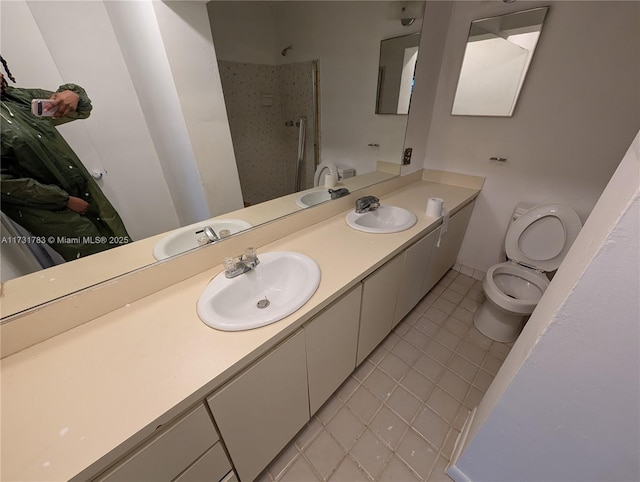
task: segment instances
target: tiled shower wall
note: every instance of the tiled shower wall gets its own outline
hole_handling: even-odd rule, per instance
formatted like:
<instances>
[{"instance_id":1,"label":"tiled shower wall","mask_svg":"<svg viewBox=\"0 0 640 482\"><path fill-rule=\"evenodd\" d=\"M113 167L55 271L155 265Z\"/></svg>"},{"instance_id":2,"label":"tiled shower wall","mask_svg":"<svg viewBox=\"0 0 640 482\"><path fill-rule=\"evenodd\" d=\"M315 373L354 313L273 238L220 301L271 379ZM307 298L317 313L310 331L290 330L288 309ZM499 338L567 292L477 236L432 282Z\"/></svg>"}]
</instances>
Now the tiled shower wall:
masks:
<instances>
[{"instance_id":1,"label":"tiled shower wall","mask_svg":"<svg viewBox=\"0 0 640 482\"><path fill-rule=\"evenodd\" d=\"M307 118L307 125L302 190L312 186L315 167L314 152L314 132L315 128L314 107L315 97L313 77L313 62L296 63L277 66L218 61L223 90L243 196L246 205L251 205L295 192L298 139L299 128L295 125L302 116ZM294 126L286 125L293 120Z\"/></svg>"}]
</instances>

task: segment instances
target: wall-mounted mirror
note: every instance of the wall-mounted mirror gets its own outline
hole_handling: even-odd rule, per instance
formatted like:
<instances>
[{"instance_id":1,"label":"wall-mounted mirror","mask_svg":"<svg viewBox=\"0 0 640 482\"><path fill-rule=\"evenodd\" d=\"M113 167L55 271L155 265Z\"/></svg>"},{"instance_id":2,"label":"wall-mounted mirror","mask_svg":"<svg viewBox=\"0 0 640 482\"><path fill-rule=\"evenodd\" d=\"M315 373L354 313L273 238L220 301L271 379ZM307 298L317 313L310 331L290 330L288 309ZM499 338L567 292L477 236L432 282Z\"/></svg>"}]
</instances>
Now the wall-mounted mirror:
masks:
<instances>
[{"instance_id":1,"label":"wall-mounted mirror","mask_svg":"<svg viewBox=\"0 0 640 482\"><path fill-rule=\"evenodd\" d=\"M470 29L452 110L452 115L495 116L511 116L513 112L541 32L548 7L543 7L472 21Z\"/></svg>"},{"instance_id":2,"label":"wall-mounted mirror","mask_svg":"<svg viewBox=\"0 0 640 482\"><path fill-rule=\"evenodd\" d=\"M408 114L411 97L413 90L415 66L417 61L420 37L418 33L382 40L380 44L380 54L378 74L378 84L376 100L376 114Z\"/></svg>"},{"instance_id":3,"label":"wall-mounted mirror","mask_svg":"<svg viewBox=\"0 0 640 482\"><path fill-rule=\"evenodd\" d=\"M20 87L54 88L71 80L87 89L95 108L89 118L59 128L89 170L103 174L98 183L119 212L135 242L99 254L10 279L2 277L2 318L155 262L152 251L159 239L179 228L213 218L240 219L254 226L300 210L291 176L283 172L296 164L300 117L307 117L306 163L300 189L311 188L315 162L330 162L355 171L353 186L358 189L393 174L375 175L380 161L400 165L406 125L405 116L375 116L370 105L375 94L380 39L420 31L420 20L407 28L389 17L386 1L312 1L256 2L144 1L140 2L64 1L49 2L20 0L0 3L3 53ZM290 69L309 63L315 64L316 108L302 115L294 109L288 110L280 100L292 96L293 90L265 89L260 83L250 106L256 115L238 114L250 125L266 112L281 109L285 115L277 121L277 130L256 125L249 139L235 145L232 102L222 96L225 83L247 84L251 81L240 72L245 67L269 65L292 86L303 75ZM242 169L257 175L258 182L272 176L288 189L268 194L243 184ZM74 24L73 37L56 27L62 22ZM244 155L250 162L242 167L236 160ZM9 264L3 257L13 251L2 249L3 268Z\"/></svg>"}]
</instances>

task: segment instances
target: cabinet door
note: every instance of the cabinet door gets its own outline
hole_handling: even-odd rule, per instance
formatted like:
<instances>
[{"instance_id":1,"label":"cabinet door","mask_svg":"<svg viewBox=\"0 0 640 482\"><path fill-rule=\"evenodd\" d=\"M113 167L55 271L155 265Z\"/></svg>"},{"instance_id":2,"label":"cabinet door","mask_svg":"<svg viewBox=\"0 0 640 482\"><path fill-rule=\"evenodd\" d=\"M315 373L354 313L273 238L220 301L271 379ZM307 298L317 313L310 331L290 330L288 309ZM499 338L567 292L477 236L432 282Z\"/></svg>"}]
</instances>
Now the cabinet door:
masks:
<instances>
[{"instance_id":1,"label":"cabinet door","mask_svg":"<svg viewBox=\"0 0 640 482\"><path fill-rule=\"evenodd\" d=\"M355 368L356 360L358 331L362 285L360 284L312 320L304 329L306 346L309 393L310 413L312 416L336 390Z\"/></svg>"},{"instance_id":2,"label":"cabinet door","mask_svg":"<svg viewBox=\"0 0 640 482\"><path fill-rule=\"evenodd\" d=\"M402 320L415 306L423 297L427 293L424 290L424 280L428 267L433 246L437 235L436 230L421 239L405 251L404 261L393 325L394 326Z\"/></svg>"},{"instance_id":3,"label":"cabinet door","mask_svg":"<svg viewBox=\"0 0 640 482\"><path fill-rule=\"evenodd\" d=\"M441 228L438 228L428 269L425 277L423 289L426 294L446 273L454 264L455 264L475 202L475 200L467 205L450 218L447 231L441 238L439 247L437 241Z\"/></svg>"},{"instance_id":4,"label":"cabinet door","mask_svg":"<svg viewBox=\"0 0 640 482\"><path fill-rule=\"evenodd\" d=\"M386 336L391 331L397 299L401 272L403 267L404 252L391 260L368 277L363 282L363 289L357 357L357 366L361 363Z\"/></svg>"},{"instance_id":5,"label":"cabinet door","mask_svg":"<svg viewBox=\"0 0 640 482\"><path fill-rule=\"evenodd\" d=\"M223 480L227 474L231 471L231 465L227 458L221 443L217 443L207 452L191 466L178 477L173 482L197 482L208 481L215 482Z\"/></svg>"},{"instance_id":6,"label":"cabinet door","mask_svg":"<svg viewBox=\"0 0 640 482\"><path fill-rule=\"evenodd\" d=\"M304 332L299 331L207 399L211 411L240 480L244 481L253 481L268 464L287 444L309 419L309 406Z\"/></svg>"},{"instance_id":7,"label":"cabinet door","mask_svg":"<svg viewBox=\"0 0 640 482\"><path fill-rule=\"evenodd\" d=\"M173 479L218 441L218 436L210 417L204 405L200 404L196 409L185 416L138 449L105 475L95 480L114 482L119 481L168 481Z\"/></svg>"}]
</instances>

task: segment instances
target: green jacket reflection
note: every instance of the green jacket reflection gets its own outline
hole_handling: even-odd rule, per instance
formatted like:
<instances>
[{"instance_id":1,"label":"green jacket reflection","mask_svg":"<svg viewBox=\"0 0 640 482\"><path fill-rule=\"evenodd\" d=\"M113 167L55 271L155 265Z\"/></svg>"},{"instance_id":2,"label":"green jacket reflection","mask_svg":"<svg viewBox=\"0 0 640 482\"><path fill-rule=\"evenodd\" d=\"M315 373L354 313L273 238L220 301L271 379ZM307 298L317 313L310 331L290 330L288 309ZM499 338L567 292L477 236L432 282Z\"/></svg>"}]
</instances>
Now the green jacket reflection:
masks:
<instances>
[{"instance_id":1,"label":"green jacket reflection","mask_svg":"<svg viewBox=\"0 0 640 482\"><path fill-rule=\"evenodd\" d=\"M68 261L102 251L131 241L120 217L75 153L54 126L74 120L88 118L93 107L84 89L74 84L64 84L57 91L71 90L80 96L77 110L62 118L38 117L31 113L31 99L48 99L54 92L38 89L6 88L2 94L1 111L1 162L0 175L2 210L10 218L36 236L46 238L48 243ZM69 196L79 197L90 204L89 211L83 216L66 207Z\"/></svg>"}]
</instances>

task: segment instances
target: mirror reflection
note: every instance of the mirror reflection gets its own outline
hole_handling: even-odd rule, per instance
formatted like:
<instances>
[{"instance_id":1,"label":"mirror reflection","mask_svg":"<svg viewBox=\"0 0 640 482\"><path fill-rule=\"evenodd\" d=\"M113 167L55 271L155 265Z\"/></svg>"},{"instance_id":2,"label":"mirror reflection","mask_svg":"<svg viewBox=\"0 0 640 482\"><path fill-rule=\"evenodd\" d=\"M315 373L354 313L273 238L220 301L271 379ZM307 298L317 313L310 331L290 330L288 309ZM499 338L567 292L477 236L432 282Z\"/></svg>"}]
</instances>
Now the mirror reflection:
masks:
<instances>
[{"instance_id":1,"label":"mirror reflection","mask_svg":"<svg viewBox=\"0 0 640 482\"><path fill-rule=\"evenodd\" d=\"M419 44L419 34L414 34L383 40L380 45L380 56L378 76L378 90L376 100L376 114L408 114L411 96L413 91L415 66L417 61Z\"/></svg>"},{"instance_id":2,"label":"mirror reflection","mask_svg":"<svg viewBox=\"0 0 640 482\"><path fill-rule=\"evenodd\" d=\"M452 115L503 116L512 115L538 41L548 7L542 7L480 20L472 21L452 110Z\"/></svg>"},{"instance_id":3,"label":"mirror reflection","mask_svg":"<svg viewBox=\"0 0 640 482\"><path fill-rule=\"evenodd\" d=\"M337 180L336 189L345 184L352 173L355 189L385 178L375 174L380 162L400 165L406 120L403 116L376 116L371 105L377 86L377 69L380 40L420 30L421 21L406 27L388 15L388 4L380 2L191 2L29 1L1 2L3 56L8 60L19 87L41 86L52 90L70 81L85 88L94 108L89 119L57 127L121 217L133 242L103 253L49 268L47 285L36 271L44 265L30 258L12 263L10 257L26 255L23 249L11 250L2 245L3 269L3 318L14 313L9 302L18 291L25 309L155 262L152 247L174 230L213 219L239 220L254 226L302 209L296 202L298 189L322 189L323 179L313 188L316 167L330 165L347 176ZM268 66L286 81L284 87L268 82L251 87L252 103L235 111L237 97L242 96L253 66ZM305 75L311 96L297 105L286 105L300 77ZM71 37L56 27L61 21L74 23L77 33ZM227 94L229 83L241 90ZM301 123L305 128L305 140L300 142ZM304 65L304 74L294 70Z\"/></svg>"}]
</instances>

